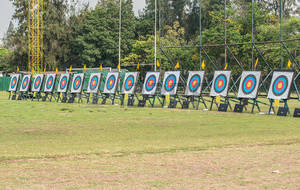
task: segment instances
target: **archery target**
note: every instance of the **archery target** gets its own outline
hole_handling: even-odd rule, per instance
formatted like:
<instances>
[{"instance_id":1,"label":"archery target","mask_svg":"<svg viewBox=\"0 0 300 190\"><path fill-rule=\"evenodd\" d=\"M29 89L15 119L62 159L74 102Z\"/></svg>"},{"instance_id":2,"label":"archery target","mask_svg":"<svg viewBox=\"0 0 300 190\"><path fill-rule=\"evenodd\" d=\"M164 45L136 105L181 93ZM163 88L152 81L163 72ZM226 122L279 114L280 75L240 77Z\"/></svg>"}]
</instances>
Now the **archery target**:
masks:
<instances>
[{"instance_id":1,"label":"archery target","mask_svg":"<svg viewBox=\"0 0 300 190\"><path fill-rule=\"evenodd\" d=\"M241 78L238 94L238 98L248 98L253 99L257 98L259 86L261 78L261 71L243 71Z\"/></svg>"},{"instance_id":2,"label":"archery target","mask_svg":"<svg viewBox=\"0 0 300 190\"><path fill-rule=\"evenodd\" d=\"M71 93L81 93L82 91L82 89L84 81L84 73L79 73L81 74L74 74L71 88Z\"/></svg>"},{"instance_id":3,"label":"archery target","mask_svg":"<svg viewBox=\"0 0 300 190\"><path fill-rule=\"evenodd\" d=\"M109 94L114 94L116 91L118 84L119 78L119 74L120 76L119 72L111 72L110 74L109 72L106 78L106 81L104 89L104 92L102 93Z\"/></svg>"},{"instance_id":4,"label":"archery target","mask_svg":"<svg viewBox=\"0 0 300 190\"><path fill-rule=\"evenodd\" d=\"M53 92L53 91L55 84L56 78L56 74L48 74L45 81L44 92Z\"/></svg>"},{"instance_id":5,"label":"archery target","mask_svg":"<svg viewBox=\"0 0 300 190\"><path fill-rule=\"evenodd\" d=\"M59 83L58 87L57 92L61 92L63 93L67 92L68 88L69 80L70 75L66 73L67 74L61 74Z\"/></svg>"},{"instance_id":6,"label":"archery target","mask_svg":"<svg viewBox=\"0 0 300 190\"><path fill-rule=\"evenodd\" d=\"M186 88L185 95L190 96L200 96L201 94L204 78L205 72L203 71L189 71L189 75L188 77L187 84Z\"/></svg>"},{"instance_id":7,"label":"archery target","mask_svg":"<svg viewBox=\"0 0 300 190\"><path fill-rule=\"evenodd\" d=\"M40 92L44 77L44 76L43 74L40 74L36 75L36 76L32 86L32 92Z\"/></svg>"},{"instance_id":8,"label":"archery target","mask_svg":"<svg viewBox=\"0 0 300 190\"><path fill-rule=\"evenodd\" d=\"M230 84L231 75L231 71L215 71L214 76L213 82L210 94L211 97L221 96L222 97L226 97L228 93L229 84Z\"/></svg>"},{"instance_id":9,"label":"archery target","mask_svg":"<svg viewBox=\"0 0 300 190\"><path fill-rule=\"evenodd\" d=\"M269 90L268 97L270 99L277 99L284 100L289 98L291 86L293 81L294 73L293 71L275 71L272 78L271 85Z\"/></svg>"},{"instance_id":10,"label":"archery target","mask_svg":"<svg viewBox=\"0 0 300 190\"><path fill-rule=\"evenodd\" d=\"M25 75L23 78L20 89L20 92L27 92L29 89L30 84L31 80L31 75Z\"/></svg>"},{"instance_id":11,"label":"archery target","mask_svg":"<svg viewBox=\"0 0 300 190\"><path fill-rule=\"evenodd\" d=\"M89 81L89 82L87 90L88 93L96 93L98 92L101 81L101 73L95 73L91 74Z\"/></svg>"},{"instance_id":12,"label":"archery target","mask_svg":"<svg viewBox=\"0 0 300 190\"><path fill-rule=\"evenodd\" d=\"M14 92L18 90L17 89L19 81L20 75L19 74L15 74L11 76L11 80L9 86L9 90L10 92Z\"/></svg>"},{"instance_id":13,"label":"archery target","mask_svg":"<svg viewBox=\"0 0 300 190\"><path fill-rule=\"evenodd\" d=\"M167 94L171 95L175 95L177 92L178 82L179 84L180 71L175 71L173 72L167 72L164 74L164 78L163 85L161 92L162 95L167 95Z\"/></svg>"},{"instance_id":14,"label":"archery target","mask_svg":"<svg viewBox=\"0 0 300 190\"><path fill-rule=\"evenodd\" d=\"M138 78L138 72L129 72L131 73L126 73L125 76L122 89L122 94L132 94L134 93Z\"/></svg>"},{"instance_id":15,"label":"archery target","mask_svg":"<svg viewBox=\"0 0 300 190\"><path fill-rule=\"evenodd\" d=\"M148 72L146 75L146 76L143 87L142 94L145 95L155 95L157 87L159 82L160 74L159 72Z\"/></svg>"}]
</instances>

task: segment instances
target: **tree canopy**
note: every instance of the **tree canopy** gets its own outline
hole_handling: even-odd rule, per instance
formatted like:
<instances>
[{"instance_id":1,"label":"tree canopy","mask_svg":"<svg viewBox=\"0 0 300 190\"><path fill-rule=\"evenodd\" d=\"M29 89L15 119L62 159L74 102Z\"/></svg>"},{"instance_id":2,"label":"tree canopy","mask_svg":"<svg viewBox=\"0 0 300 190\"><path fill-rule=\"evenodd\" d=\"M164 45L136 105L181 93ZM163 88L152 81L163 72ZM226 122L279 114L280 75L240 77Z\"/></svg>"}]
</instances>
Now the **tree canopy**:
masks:
<instances>
[{"instance_id":1,"label":"tree canopy","mask_svg":"<svg viewBox=\"0 0 300 190\"><path fill-rule=\"evenodd\" d=\"M163 70L173 69L175 63L179 61L183 70L192 70L200 68L200 18L202 24L202 41L204 45L201 59L209 63L215 63L220 70L224 65L225 52L223 44L225 43L224 32L224 26L226 22L226 40L227 44L251 42L251 0L227 0L226 9L226 18L224 18L224 0L212 0L202 1L201 8L202 18L199 17L200 11L200 5L198 0L167 0L159 2L160 16L159 42L161 49L159 56ZM119 0L99 0L98 4L92 9L88 5L80 6L76 0L69 1L53 0L44 0L44 62L49 70L53 70L57 67L63 70L71 65L78 67L85 65L89 67L97 67L101 64L107 67L116 67L118 62L119 14ZM146 7L138 16L134 15L132 0L122 0L122 44L121 48L122 64L132 70L137 63L148 65L154 63L154 0L146 0ZM1 69L13 71L18 66L23 70L27 70L27 59L28 55L27 42L27 21L28 15L27 0L11 0L15 8L12 22L6 35L4 41L6 50L5 56L0 55L2 62ZM263 0L254 0L254 42L276 41L280 39L280 0L267 1ZM300 27L299 6L296 0L282 0L283 16L283 39L300 39ZM251 44L228 46L228 62L233 64L232 69L235 69L234 62L239 61L246 68L250 69L252 60L251 49ZM256 45L266 59L273 67L278 68L280 64L280 44ZM284 61L287 62L290 57L288 53L292 53L298 63L300 59L300 45L299 40L285 43L289 50L284 52ZM220 44L221 45L212 47L206 45ZM259 53L255 51L255 57L260 57ZM208 68L213 68L213 64L208 64ZM177 48L164 48L162 47L179 47ZM147 69L153 68L147 65Z\"/></svg>"}]
</instances>

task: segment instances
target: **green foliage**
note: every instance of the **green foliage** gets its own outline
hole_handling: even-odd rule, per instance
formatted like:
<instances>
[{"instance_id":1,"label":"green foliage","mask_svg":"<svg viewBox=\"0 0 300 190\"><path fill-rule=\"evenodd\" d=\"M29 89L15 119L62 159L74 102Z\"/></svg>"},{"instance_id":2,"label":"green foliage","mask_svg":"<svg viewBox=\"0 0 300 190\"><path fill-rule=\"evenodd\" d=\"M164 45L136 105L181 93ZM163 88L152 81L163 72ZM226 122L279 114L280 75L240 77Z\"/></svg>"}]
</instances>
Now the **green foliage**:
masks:
<instances>
[{"instance_id":1,"label":"green foliage","mask_svg":"<svg viewBox=\"0 0 300 190\"><path fill-rule=\"evenodd\" d=\"M81 65L86 64L90 67L97 67L101 64L114 67L117 65L118 61L119 23L119 6L118 1L113 0L109 0L100 2L95 9L87 12L85 16L85 21L83 25L77 30L74 46L76 52L79 56ZM132 0L128 0L123 2L122 15L122 55L126 55L130 53L135 36L135 19L132 6Z\"/></svg>"},{"instance_id":2,"label":"green foliage","mask_svg":"<svg viewBox=\"0 0 300 190\"><path fill-rule=\"evenodd\" d=\"M4 48L0 48L0 71L12 71L12 67L11 69L8 61L13 52L14 51L10 50Z\"/></svg>"},{"instance_id":3,"label":"green foliage","mask_svg":"<svg viewBox=\"0 0 300 190\"><path fill-rule=\"evenodd\" d=\"M118 60L119 14L119 0L100 0L95 9L90 9L86 6L78 7L75 1L44 0L44 62L49 70L53 70L57 67L63 70L71 65L82 68L85 63L88 67L97 67L101 64L106 67L116 67ZM208 0L201 3L202 42L205 46L202 50L201 60L205 61L209 71L224 68L225 61L224 34L224 25L226 21L226 38L227 44L234 43L241 43L237 45L227 46L227 60L230 69L237 74L241 71L241 67L251 70L252 58L251 35L251 7L251 0L227 0L226 9L226 19L224 19L224 0ZM200 44L199 32L200 34L199 21L200 4L198 0L168 0L159 2L160 10L160 21L159 42L162 47L174 47L161 49L158 56L161 62L161 70L173 70L175 65L179 61L181 70L198 70L200 66L200 49L195 47ZM144 70L151 70L154 63L154 0L146 0L146 8L136 17L133 12L132 0L122 0L122 46L121 50L122 64L134 69L137 63L145 65ZM4 41L6 49L11 49L12 53L2 62L4 70L14 70L18 64L22 70L27 70L27 0L11 0L16 10ZM253 5L254 29L254 41L278 41L280 37L279 0L266 1L262 0L255 0ZM283 0L284 21L283 28L283 39L290 39L299 38L300 18L294 16L299 10L295 0L289 1ZM280 44L255 45L264 56L266 61L274 68L278 68L280 64ZM299 41L285 42L295 60L299 63ZM254 48L254 58L260 57L259 69L267 71L267 67L263 64L259 54ZM284 59L285 65L291 56L284 47ZM173 48L186 46L194 48ZM211 44L220 44L216 46L206 46ZM12 23L17 23L14 27Z\"/></svg>"}]
</instances>

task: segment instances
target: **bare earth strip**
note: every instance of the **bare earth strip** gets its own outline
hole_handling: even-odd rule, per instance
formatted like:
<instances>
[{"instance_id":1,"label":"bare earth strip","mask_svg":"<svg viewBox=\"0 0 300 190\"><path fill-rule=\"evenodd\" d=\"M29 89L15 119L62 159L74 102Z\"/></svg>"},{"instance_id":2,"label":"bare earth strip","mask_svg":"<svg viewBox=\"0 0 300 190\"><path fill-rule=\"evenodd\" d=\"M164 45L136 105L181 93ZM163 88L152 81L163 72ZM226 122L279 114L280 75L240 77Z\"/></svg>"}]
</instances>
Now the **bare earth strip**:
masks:
<instances>
[{"instance_id":1,"label":"bare earth strip","mask_svg":"<svg viewBox=\"0 0 300 190\"><path fill-rule=\"evenodd\" d=\"M109 155L96 155L69 157L65 157L54 159L31 159L2 161L0 164L0 189L115 189L196 189L213 190L217 189L228 190L242 190L246 189L257 190L265 189L270 190L300 190L300 144L291 144L289 145L269 145L242 147L232 147L212 149L204 151L194 151L151 154Z\"/></svg>"}]
</instances>

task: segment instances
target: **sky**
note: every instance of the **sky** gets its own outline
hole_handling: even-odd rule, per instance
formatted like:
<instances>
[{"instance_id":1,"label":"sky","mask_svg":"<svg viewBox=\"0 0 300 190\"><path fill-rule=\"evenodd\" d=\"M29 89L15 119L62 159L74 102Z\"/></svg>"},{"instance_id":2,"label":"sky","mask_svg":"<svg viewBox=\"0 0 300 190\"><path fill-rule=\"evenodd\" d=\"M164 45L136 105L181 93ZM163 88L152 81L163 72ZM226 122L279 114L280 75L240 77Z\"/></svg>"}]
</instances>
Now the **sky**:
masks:
<instances>
[{"instance_id":1,"label":"sky","mask_svg":"<svg viewBox=\"0 0 300 190\"><path fill-rule=\"evenodd\" d=\"M0 39L3 38L4 35L7 30L8 27L13 13L13 7L10 1L8 0L0 0ZM137 16L139 10L143 9L145 5L145 0L133 0L134 4L134 10ZM97 0L84 0L82 1L89 2L90 2L90 5L94 7L97 2Z\"/></svg>"}]
</instances>

